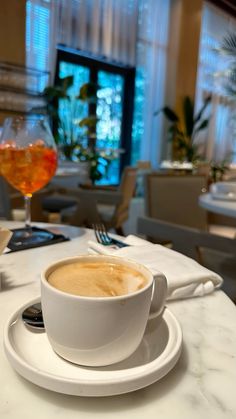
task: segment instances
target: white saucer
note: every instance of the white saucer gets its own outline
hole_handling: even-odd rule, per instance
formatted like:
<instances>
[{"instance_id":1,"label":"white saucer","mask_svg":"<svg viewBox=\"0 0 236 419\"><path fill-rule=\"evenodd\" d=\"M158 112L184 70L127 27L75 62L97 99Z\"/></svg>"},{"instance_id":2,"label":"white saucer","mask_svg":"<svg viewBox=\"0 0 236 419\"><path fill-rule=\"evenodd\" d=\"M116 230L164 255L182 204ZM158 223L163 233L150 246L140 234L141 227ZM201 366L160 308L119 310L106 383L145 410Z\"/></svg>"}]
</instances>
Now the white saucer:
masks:
<instances>
[{"instance_id":1,"label":"white saucer","mask_svg":"<svg viewBox=\"0 0 236 419\"><path fill-rule=\"evenodd\" d=\"M181 353L182 339L182 332L179 324L174 315L166 307L161 320L152 320L148 322L144 337L139 347L134 354L122 362L105 367L92 368L79 366L68 362L56 355L50 345L45 332L33 331L26 327L21 318L23 309L39 300L34 299L18 309L8 320L4 333L4 348L9 361L18 373L33 383L50 390L65 394L84 396L110 396L134 391L149 385L165 376L175 365Z\"/></svg>"}]
</instances>

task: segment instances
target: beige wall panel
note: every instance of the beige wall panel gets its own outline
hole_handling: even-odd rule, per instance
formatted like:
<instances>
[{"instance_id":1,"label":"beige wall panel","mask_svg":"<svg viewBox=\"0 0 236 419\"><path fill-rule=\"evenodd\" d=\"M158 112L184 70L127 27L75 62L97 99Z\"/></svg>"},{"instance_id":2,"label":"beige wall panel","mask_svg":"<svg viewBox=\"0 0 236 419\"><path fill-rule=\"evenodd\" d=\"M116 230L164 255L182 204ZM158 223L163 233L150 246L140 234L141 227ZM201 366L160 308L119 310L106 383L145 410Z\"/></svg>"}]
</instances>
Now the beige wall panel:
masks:
<instances>
[{"instance_id":1,"label":"beige wall panel","mask_svg":"<svg viewBox=\"0 0 236 419\"><path fill-rule=\"evenodd\" d=\"M181 0L180 32L179 45L179 51L177 61L176 88L176 106L178 111L180 111L181 104L184 96L189 96L193 98L195 97L196 80L197 74L198 61L199 45L201 29L201 20L202 16L203 0Z\"/></svg>"},{"instance_id":2,"label":"beige wall panel","mask_svg":"<svg viewBox=\"0 0 236 419\"><path fill-rule=\"evenodd\" d=\"M25 6L26 0L0 0L0 61L6 61L12 63L25 65Z\"/></svg>"}]
</instances>

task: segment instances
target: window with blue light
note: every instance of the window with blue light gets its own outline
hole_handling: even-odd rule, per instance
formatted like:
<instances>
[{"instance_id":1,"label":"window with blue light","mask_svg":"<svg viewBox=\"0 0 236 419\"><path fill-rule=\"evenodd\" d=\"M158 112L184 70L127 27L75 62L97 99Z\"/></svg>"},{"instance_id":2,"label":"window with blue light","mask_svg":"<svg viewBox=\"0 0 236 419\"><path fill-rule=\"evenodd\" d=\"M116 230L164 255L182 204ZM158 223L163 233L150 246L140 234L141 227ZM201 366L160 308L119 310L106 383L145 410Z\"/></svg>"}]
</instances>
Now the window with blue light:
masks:
<instances>
[{"instance_id":1,"label":"window with blue light","mask_svg":"<svg viewBox=\"0 0 236 419\"><path fill-rule=\"evenodd\" d=\"M69 76L73 76L73 85L69 90L69 100L65 99L59 99L59 105L60 119L63 120L64 128L68 126L67 132L82 146L88 145L88 138L85 134L85 130L80 128L79 123L85 117L93 114L97 116L96 131L96 149L101 154L106 153L111 157L111 161L108 167L108 171L104 170L104 175L102 179L96 182L115 184L119 183L120 173L124 166L130 163L130 155L128 161L127 156L131 151L132 117L131 107L133 106L132 84L134 84L134 69L89 56L65 47L58 46L56 77L63 78ZM98 87L96 103L91 106L75 98L79 95L80 88L86 83L96 84ZM126 164L122 162L123 157L127 158ZM71 119L72 112L76 113ZM70 123L74 119L74 126ZM67 114L69 123L67 125ZM75 149L75 160L77 159Z\"/></svg>"},{"instance_id":2,"label":"window with blue light","mask_svg":"<svg viewBox=\"0 0 236 419\"><path fill-rule=\"evenodd\" d=\"M139 158L141 137L143 132L143 120L142 115L143 109L144 79L141 71L138 72L135 83L135 110L133 123L130 116L128 126L124 123L125 116L134 112L127 109L127 102L132 102L134 99L134 93L131 88L130 95L126 95L125 101L124 96L126 88L124 75L112 71L108 71L101 67L96 69L97 73L95 82L101 87L99 88L96 112L98 119L96 130L97 140L96 144L98 149L104 149L119 150L119 154L117 159L113 161L109 168L108 177L104 182L115 184L119 182L120 173L125 165L130 164L135 164ZM51 16L50 0L26 0L26 58L27 66L45 71L50 69L50 58ZM91 71L88 67L61 60L58 69L58 77L62 78L73 74L74 80L73 86L69 90L71 100L68 107L68 101L61 99L59 102L59 113L69 138L70 134L75 137L82 138L82 130L77 123L72 126L70 122L69 112L73 112L75 120L81 119L85 117L88 110L85 104L81 104L73 99L83 84L91 80ZM112 65L119 67L119 64L109 63ZM42 83L41 90L45 87ZM134 107L132 103L130 109Z\"/></svg>"}]
</instances>

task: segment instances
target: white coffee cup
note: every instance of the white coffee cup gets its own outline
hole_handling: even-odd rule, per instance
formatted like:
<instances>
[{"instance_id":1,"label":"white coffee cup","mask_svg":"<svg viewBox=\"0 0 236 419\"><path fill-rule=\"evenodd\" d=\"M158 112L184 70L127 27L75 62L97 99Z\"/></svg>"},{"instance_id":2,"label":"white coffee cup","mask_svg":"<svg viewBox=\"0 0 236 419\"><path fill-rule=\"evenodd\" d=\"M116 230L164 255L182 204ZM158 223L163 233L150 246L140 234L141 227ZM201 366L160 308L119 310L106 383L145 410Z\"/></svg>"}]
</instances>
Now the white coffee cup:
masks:
<instances>
[{"instance_id":1,"label":"white coffee cup","mask_svg":"<svg viewBox=\"0 0 236 419\"><path fill-rule=\"evenodd\" d=\"M109 365L123 360L131 355L137 348L142 340L148 320L162 315L167 291L167 283L164 274L155 275L155 279L150 271L142 265L124 258L114 256L86 255L61 260L49 266L41 275L41 294L43 315L46 332L51 345L55 352L65 359L77 364L89 366L100 366ZM90 297L71 294L60 290L51 285L48 281L50 274L63 265L75 263L99 263L103 262L121 265L135 270L142 274L146 280L145 286L137 291L123 295L107 297Z\"/></svg>"}]
</instances>

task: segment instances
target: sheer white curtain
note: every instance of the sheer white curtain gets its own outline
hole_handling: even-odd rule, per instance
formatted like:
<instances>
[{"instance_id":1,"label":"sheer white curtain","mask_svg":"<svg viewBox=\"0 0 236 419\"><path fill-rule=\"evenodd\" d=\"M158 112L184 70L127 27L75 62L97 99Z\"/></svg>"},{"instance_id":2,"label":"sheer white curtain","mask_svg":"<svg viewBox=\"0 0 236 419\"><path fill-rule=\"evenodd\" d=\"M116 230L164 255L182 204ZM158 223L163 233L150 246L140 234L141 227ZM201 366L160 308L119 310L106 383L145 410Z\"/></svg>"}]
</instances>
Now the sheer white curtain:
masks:
<instances>
[{"instance_id":1,"label":"sheer white curtain","mask_svg":"<svg viewBox=\"0 0 236 419\"><path fill-rule=\"evenodd\" d=\"M135 64L138 14L138 0L59 0L56 2L57 10L57 16L56 20L57 32L56 42L68 46L100 56L104 56L123 63L133 65Z\"/></svg>"},{"instance_id":2,"label":"sheer white curtain","mask_svg":"<svg viewBox=\"0 0 236 419\"><path fill-rule=\"evenodd\" d=\"M165 104L165 92L166 72L168 40L171 0L151 0L140 2L139 17L139 25L137 45L137 67L144 70L145 78L145 91L143 107L143 136L141 144L141 151L140 155L142 159L151 161L153 167L157 167L160 162L161 156L162 130L163 119L154 116L154 112L162 108Z\"/></svg>"},{"instance_id":3,"label":"sheer white curtain","mask_svg":"<svg viewBox=\"0 0 236 419\"><path fill-rule=\"evenodd\" d=\"M217 162L227 159L233 159L235 135L232 116L235 112L235 103L227 96L225 88L225 72L229 67L229 61L226 56L221 55L217 50L221 45L224 37L231 31L236 31L236 20L210 4L205 2L203 12L202 25L199 54L198 76L197 80L196 99L196 106L199 108L205 95L212 94L212 102L209 110L211 117L207 138L205 138L205 156L207 160L213 160Z\"/></svg>"},{"instance_id":4,"label":"sheer white curtain","mask_svg":"<svg viewBox=\"0 0 236 419\"><path fill-rule=\"evenodd\" d=\"M143 96L142 104L138 103L140 120L139 127L139 138L137 146L139 158L151 161L154 167L158 164L160 157L160 143L162 128L160 118L154 117L154 112L164 106L164 100L166 65L166 61L168 42L169 16L171 0L27 0L28 8L31 14L30 32L33 36L28 40L27 57L27 64L36 68L38 64L37 57L38 52L35 47L33 34L37 32L37 36L44 40L40 53L44 54L44 61L45 69L50 70L52 75L55 67L55 58L56 44L61 44L126 64L133 65L142 76L142 86L137 87L142 90ZM36 15L40 10L41 15L47 18L37 23ZM44 29L44 33L38 28L40 24ZM50 15L47 14L50 9Z\"/></svg>"}]
</instances>

